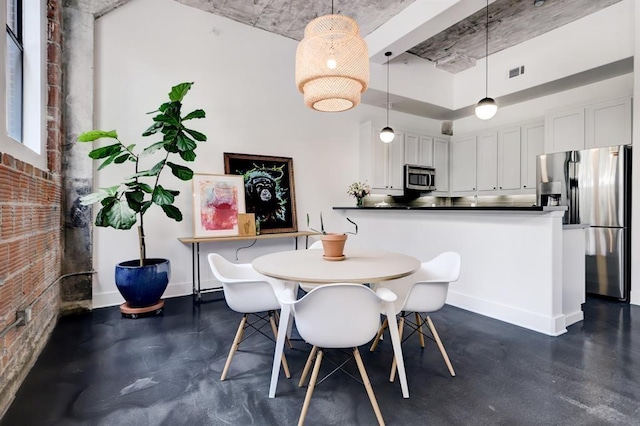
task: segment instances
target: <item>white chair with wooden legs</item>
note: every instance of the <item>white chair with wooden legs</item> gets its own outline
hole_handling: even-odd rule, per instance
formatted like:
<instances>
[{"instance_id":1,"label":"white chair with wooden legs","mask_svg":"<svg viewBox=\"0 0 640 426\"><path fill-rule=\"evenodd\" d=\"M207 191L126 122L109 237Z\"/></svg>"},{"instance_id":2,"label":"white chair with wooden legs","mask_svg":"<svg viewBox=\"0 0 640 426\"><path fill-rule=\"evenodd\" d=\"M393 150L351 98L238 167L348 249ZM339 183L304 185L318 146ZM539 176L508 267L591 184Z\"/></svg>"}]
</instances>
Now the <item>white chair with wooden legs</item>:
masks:
<instances>
[{"instance_id":1,"label":"white chair with wooden legs","mask_svg":"<svg viewBox=\"0 0 640 426\"><path fill-rule=\"evenodd\" d=\"M260 330L269 323L273 336L277 339L277 311L281 307L275 293L284 290L285 284L267 277L254 270L251 264L235 264L215 253L210 253L208 257L209 264L216 279L222 283L226 303L233 310L243 314L221 375L221 380L225 380L233 357L241 342L255 333L260 333L271 339L272 338ZM291 378L285 355L282 354L282 366L287 378ZM252 334L243 339L244 333L248 327L254 330ZM256 317L254 321L249 321L252 314Z\"/></svg>"},{"instance_id":2,"label":"white chair with wooden legs","mask_svg":"<svg viewBox=\"0 0 640 426\"><path fill-rule=\"evenodd\" d=\"M289 305L295 319L298 332L305 341L313 346L298 386L303 386L315 358L313 369L298 424L303 426L317 380L325 349L343 349L350 348L356 361L363 382L379 424L383 425L384 421L357 347L369 342L376 335L379 325L379 313L386 304L387 312L392 312L396 295L386 289L380 289L377 293L362 285L346 284L327 284L315 288L299 300L295 300L291 291L279 292L278 297L283 306Z\"/></svg>"},{"instance_id":3,"label":"white chair with wooden legs","mask_svg":"<svg viewBox=\"0 0 640 426\"><path fill-rule=\"evenodd\" d=\"M403 298L399 297L395 305L396 313L400 315L398 322L398 331L401 337L403 341L409 338L412 334L417 333L421 347L425 347L424 336L436 342L451 376L455 376L455 372L442 342L430 317L422 314L436 312L443 307L446 301L449 283L457 281L459 276L461 262L459 254L454 252L445 252L427 262L423 262L420 269L416 273L404 278L380 283L377 287L391 289L398 294L407 294ZM388 318L386 318L379 330L369 350L374 351L378 344L384 331L388 326ZM396 361L394 356L390 377L390 381L394 381L396 369ZM404 339L402 338L405 325L412 329L412 333ZM425 322L431 334L425 334L423 326ZM415 322L411 321L412 313L415 317Z\"/></svg>"}]
</instances>

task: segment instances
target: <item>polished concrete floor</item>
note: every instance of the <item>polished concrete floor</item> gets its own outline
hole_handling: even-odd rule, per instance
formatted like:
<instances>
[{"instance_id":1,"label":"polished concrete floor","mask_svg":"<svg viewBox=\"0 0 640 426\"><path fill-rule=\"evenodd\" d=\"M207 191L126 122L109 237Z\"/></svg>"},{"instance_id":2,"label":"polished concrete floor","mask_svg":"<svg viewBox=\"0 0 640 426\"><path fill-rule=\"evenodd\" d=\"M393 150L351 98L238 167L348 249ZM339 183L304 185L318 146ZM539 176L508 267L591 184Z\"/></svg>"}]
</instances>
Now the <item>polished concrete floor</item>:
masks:
<instances>
[{"instance_id":1,"label":"polished concrete floor","mask_svg":"<svg viewBox=\"0 0 640 426\"><path fill-rule=\"evenodd\" d=\"M267 399L273 343L258 335L244 342L245 351L238 352L225 382L220 382L220 375L240 317L220 301L194 305L190 297L167 299L164 316L133 320L121 318L118 308L108 308L61 319L37 363L28 376L0 425L284 425L297 423L305 391L296 386L309 349L303 341L294 341L294 350L286 350L293 376L289 381L281 373L276 399ZM550 337L448 306L432 315L458 375L451 378L434 343L421 350L414 335L404 348L411 398L403 400L398 382L387 381L392 352L388 339L373 353L360 349L387 425L640 425L640 307L590 298L585 307L585 321L571 326L567 335ZM376 421L364 388L341 372L330 377L315 390L307 418L307 425L373 425ZM350 365L351 372L357 375L356 365Z\"/></svg>"}]
</instances>

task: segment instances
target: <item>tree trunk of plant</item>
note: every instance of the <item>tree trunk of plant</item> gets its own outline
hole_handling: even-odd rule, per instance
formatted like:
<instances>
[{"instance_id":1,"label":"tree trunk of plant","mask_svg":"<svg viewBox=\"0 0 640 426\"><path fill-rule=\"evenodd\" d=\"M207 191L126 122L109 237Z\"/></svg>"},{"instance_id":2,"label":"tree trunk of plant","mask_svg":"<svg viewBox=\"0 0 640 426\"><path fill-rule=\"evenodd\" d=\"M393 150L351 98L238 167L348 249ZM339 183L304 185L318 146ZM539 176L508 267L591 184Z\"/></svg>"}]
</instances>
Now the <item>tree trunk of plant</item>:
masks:
<instances>
[{"instance_id":1,"label":"tree trunk of plant","mask_svg":"<svg viewBox=\"0 0 640 426\"><path fill-rule=\"evenodd\" d=\"M142 226L138 226L139 243L140 253L140 266L144 266L144 261L146 258L146 248L144 231Z\"/></svg>"}]
</instances>

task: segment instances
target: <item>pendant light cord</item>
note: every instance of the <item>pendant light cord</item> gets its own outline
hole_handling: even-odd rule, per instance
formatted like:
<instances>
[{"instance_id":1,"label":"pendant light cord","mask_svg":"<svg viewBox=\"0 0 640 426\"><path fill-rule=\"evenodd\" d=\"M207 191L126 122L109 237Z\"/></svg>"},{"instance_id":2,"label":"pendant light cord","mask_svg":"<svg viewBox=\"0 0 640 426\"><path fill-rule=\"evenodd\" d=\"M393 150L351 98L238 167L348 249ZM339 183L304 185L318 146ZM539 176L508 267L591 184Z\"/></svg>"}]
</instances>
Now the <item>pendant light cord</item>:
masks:
<instances>
[{"instance_id":1,"label":"pendant light cord","mask_svg":"<svg viewBox=\"0 0 640 426\"><path fill-rule=\"evenodd\" d=\"M385 54L387 57L387 100L386 104L387 114L387 128L389 125L389 69L391 52L386 52Z\"/></svg>"},{"instance_id":2,"label":"pendant light cord","mask_svg":"<svg viewBox=\"0 0 640 426\"><path fill-rule=\"evenodd\" d=\"M485 94L485 98L488 98L488 51L489 29L489 11L488 13L489 0L487 0L486 13L486 40L485 61L485 68L486 66L485 73L486 82L485 86L486 90Z\"/></svg>"}]
</instances>

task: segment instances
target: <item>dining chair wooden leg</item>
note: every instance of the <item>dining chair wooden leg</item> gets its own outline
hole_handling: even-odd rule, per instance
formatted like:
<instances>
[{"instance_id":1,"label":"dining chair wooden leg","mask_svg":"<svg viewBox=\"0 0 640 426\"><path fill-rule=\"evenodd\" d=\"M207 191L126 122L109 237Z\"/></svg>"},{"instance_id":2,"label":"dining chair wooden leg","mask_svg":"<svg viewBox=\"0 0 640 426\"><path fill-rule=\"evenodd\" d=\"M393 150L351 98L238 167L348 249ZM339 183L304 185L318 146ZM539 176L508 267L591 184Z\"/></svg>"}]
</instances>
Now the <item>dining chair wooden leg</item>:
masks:
<instances>
[{"instance_id":1,"label":"dining chair wooden leg","mask_svg":"<svg viewBox=\"0 0 640 426\"><path fill-rule=\"evenodd\" d=\"M285 340L290 349L293 349L293 346L288 336L285 336ZM275 315L276 323L279 324L280 322L280 316L278 311L274 311Z\"/></svg>"},{"instance_id":2,"label":"dining chair wooden leg","mask_svg":"<svg viewBox=\"0 0 640 426\"><path fill-rule=\"evenodd\" d=\"M308 357L303 370L298 386L303 387L312 364L316 356L318 348L317 346L313 346Z\"/></svg>"},{"instance_id":3,"label":"dining chair wooden leg","mask_svg":"<svg viewBox=\"0 0 640 426\"><path fill-rule=\"evenodd\" d=\"M425 342L423 332L422 322L422 318L420 314L417 312L415 312L416 324L417 324L419 341L422 348L426 347L425 346Z\"/></svg>"},{"instance_id":4,"label":"dining chair wooden leg","mask_svg":"<svg viewBox=\"0 0 640 426\"><path fill-rule=\"evenodd\" d=\"M244 333L244 329L248 318L248 314L244 314L241 320L236 334L229 353L221 376L221 380L224 381L228 372L232 359L238 347Z\"/></svg>"},{"instance_id":5,"label":"dining chair wooden leg","mask_svg":"<svg viewBox=\"0 0 640 426\"><path fill-rule=\"evenodd\" d=\"M320 348L318 351L316 359L308 388L305 397L302 410L299 419L298 426L303 426L304 422L309 406L312 395L316 384L321 363L323 356L323 352Z\"/></svg>"},{"instance_id":6,"label":"dining chair wooden leg","mask_svg":"<svg viewBox=\"0 0 640 426\"><path fill-rule=\"evenodd\" d=\"M363 383L365 387L379 424L379 425L384 426L385 424L379 407L374 393L363 363L358 349L357 347L353 347L353 352Z\"/></svg>"},{"instance_id":7,"label":"dining chair wooden leg","mask_svg":"<svg viewBox=\"0 0 640 426\"><path fill-rule=\"evenodd\" d=\"M433 335L435 341L439 348L442 355L451 375L455 377L455 372L450 361L443 344L442 343L437 332L433 323L429 316L427 316L427 322L430 330Z\"/></svg>"},{"instance_id":8,"label":"dining chair wooden leg","mask_svg":"<svg viewBox=\"0 0 640 426\"><path fill-rule=\"evenodd\" d=\"M397 361L394 354L389 380L392 383L395 379L396 372L397 368ZM403 331L405 318L401 315L398 327L399 340L402 342Z\"/></svg>"},{"instance_id":9,"label":"dining chair wooden leg","mask_svg":"<svg viewBox=\"0 0 640 426\"><path fill-rule=\"evenodd\" d=\"M281 360L283 368L286 378L290 378L291 377L289 367L284 353L283 352ZM272 331L277 342L278 331L277 328L275 321L274 315L270 312L269 317L269 318L272 330Z\"/></svg>"},{"instance_id":10,"label":"dining chair wooden leg","mask_svg":"<svg viewBox=\"0 0 640 426\"><path fill-rule=\"evenodd\" d=\"M370 348L370 351L373 352L376 348L381 338L384 331L388 326L388 318L385 318L385 319L374 339L374 340Z\"/></svg>"}]
</instances>

